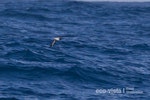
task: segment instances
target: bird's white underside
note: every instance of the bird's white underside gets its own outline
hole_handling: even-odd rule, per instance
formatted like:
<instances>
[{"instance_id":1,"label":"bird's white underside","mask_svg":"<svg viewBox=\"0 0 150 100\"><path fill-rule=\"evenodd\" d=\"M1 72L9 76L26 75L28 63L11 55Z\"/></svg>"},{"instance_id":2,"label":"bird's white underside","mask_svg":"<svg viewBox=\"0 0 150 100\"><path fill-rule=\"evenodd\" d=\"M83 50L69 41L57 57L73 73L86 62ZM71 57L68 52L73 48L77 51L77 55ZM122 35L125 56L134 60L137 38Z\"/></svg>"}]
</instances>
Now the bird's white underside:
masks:
<instances>
[{"instance_id":1,"label":"bird's white underside","mask_svg":"<svg viewBox=\"0 0 150 100\"><path fill-rule=\"evenodd\" d=\"M61 38L57 37L53 39L59 41L60 39Z\"/></svg>"}]
</instances>

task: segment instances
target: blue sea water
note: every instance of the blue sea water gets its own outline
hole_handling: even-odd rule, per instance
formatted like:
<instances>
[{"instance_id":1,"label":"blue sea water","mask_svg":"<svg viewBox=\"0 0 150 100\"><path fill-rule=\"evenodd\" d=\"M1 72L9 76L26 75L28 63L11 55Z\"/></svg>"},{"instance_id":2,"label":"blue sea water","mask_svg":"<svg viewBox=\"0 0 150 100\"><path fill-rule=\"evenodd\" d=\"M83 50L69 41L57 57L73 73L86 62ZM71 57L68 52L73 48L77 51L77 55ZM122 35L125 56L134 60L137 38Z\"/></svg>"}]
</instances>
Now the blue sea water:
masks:
<instances>
[{"instance_id":1,"label":"blue sea water","mask_svg":"<svg viewBox=\"0 0 150 100\"><path fill-rule=\"evenodd\" d=\"M87 2L63 0L15 0L17 1L9 0L4 1L0 1L0 100L149 100L150 98L150 2L137 3L133 2L132 3L100 2ZM53 39L53 38L58 36L65 36L62 40L56 43L53 48L49 46ZM107 90L110 89L117 89L121 90L121 93L115 93L115 91L102 93L102 90ZM142 93L129 93L128 89L133 92L142 91ZM122 92L124 88L126 92Z\"/></svg>"}]
</instances>

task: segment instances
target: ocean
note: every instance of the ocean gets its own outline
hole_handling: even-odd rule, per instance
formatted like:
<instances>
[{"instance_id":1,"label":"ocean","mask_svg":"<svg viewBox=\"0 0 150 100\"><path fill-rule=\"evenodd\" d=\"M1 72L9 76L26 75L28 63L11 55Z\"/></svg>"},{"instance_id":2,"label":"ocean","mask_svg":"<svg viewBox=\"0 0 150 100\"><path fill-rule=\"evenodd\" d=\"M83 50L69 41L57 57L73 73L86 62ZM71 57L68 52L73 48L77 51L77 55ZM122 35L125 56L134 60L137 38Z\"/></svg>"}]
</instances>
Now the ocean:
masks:
<instances>
[{"instance_id":1,"label":"ocean","mask_svg":"<svg viewBox=\"0 0 150 100\"><path fill-rule=\"evenodd\" d=\"M91 2L82 1L64 0L6 0L4 1L0 1L0 100L149 100L150 98L150 2ZM50 45L54 38L61 36L62 40L58 41L52 48Z\"/></svg>"}]
</instances>

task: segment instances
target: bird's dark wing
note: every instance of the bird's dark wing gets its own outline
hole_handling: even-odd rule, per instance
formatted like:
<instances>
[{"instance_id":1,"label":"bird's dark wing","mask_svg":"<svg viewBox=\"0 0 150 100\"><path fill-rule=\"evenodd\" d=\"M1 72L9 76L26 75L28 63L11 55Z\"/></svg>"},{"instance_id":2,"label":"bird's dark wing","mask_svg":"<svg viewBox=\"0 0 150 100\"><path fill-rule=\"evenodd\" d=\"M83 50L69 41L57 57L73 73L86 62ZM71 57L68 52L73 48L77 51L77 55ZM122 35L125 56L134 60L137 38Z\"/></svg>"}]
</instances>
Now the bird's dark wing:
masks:
<instances>
[{"instance_id":1,"label":"bird's dark wing","mask_svg":"<svg viewBox=\"0 0 150 100\"><path fill-rule=\"evenodd\" d=\"M57 40L53 40L51 44L51 47L53 47L56 41Z\"/></svg>"}]
</instances>

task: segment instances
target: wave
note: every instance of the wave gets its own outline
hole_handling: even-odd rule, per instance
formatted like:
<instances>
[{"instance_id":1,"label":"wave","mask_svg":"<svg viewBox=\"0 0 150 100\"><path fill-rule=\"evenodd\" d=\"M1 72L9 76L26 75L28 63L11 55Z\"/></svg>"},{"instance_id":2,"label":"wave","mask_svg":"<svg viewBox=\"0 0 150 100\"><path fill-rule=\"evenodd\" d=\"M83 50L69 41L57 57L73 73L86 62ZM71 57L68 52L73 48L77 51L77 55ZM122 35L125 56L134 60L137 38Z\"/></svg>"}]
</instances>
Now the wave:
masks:
<instances>
[{"instance_id":1,"label":"wave","mask_svg":"<svg viewBox=\"0 0 150 100\"><path fill-rule=\"evenodd\" d=\"M150 46L147 44L145 43L141 44L143 43L139 44L135 44L128 46L131 47L135 52L135 50L138 51L138 50L149 51L150 50Z\"/></svg>"},{"instance_id":2,"label":"wave","mask_svg":"<svg viewBox=\"0 0 150 100\"><path fill-rule=\"evenodd\" d=\"M15 18L19 18L28 20L32 20L33 22L33 20L46 21L51 21L56 20L54 21L59 20L58 18L54 18L54 17L49 18L48 16L40 14L35 13L31 13L34 12L33 9L28 9L24 11L22 10L7 9L6 9L0 12L0 14L1 14L3 15L1 16ZM40 8L39 10L41 10Z\"/></svg>"},{"instance_id":3,"label":"wave","mask_svg":"<svg viewBox=\"0 0 150 100\"><path fill-rule=\"evenodd\" d=\"M13 63L8 62L10 63L5 63L1 64L0 69L0 73L10 73L15 79L14 75L18 77L16 78L31 80L36 79L34 80L39 80L39 76L41 81L41 79L44 79L48 80L50 79L54 77L55 77L56 80L60 78L60 75L62 79L69 81L83 82L89 82L93 84L117 85L119 85L120 81L110 81L110 79L114 78L121 79L123 76L122 77L121 73L126 73L127 68L121 71L120 69L115 69L110 66L109 65L109 69L106 67L97 68L87 67L78 67L78 65L69 65L67 64L63 66L63 65L64 64L58 65L62 67L57 67L57 64L48 63L44 63L44 61L42 66L42 63L36 62L34 63L30 62L28 62L33 64L28 65L24 63L24 65L21 61L20 64L16 62L11 62ZM133 69L127 73L132 73L132 71L135 70L134 75L140 73L138 74L142 73L144 75L148 75L149 71L148 71L145 73L146 68L141 68L133 67L129 70ZM130 77L131 74L127 75L124 76L125 77ZM134 66L136 64L134 63L130 66ZM48 65L44 67L43 65ZM9 74L8 77L11 77ZM4 76L7 77L7 76L8 75ZM137 77L134 78L137 79ZM7 61L2 61L5 62ZM18 76L19 73L19 78ZM139 66L141 66L140 64ZM144 79L143 77L142 79ZM36 63L38 64L35 64Z\"/></svg>"},{"instance_id":4,"label":"wave","mask_svg":"<svg viewBox=\"0 0 150 100\"><path fill-rule=\"evenodd\" d=\"M91 2L150 2L150 0L75 0L78 1Z\"/></svg>"},{"instance_id":5,"label":"wave","mask_svg":"<svg viewBox=\"0 0 150 100\"><path fill-rule=\"evenodd\" d=\"M20 78L34 79L38 79L36 78L41 77L46 78L46 77L46 76L50 76L50 77L47 77L48 79L51 77L52 76L58 78L61 76L64 80L65 79L72 81L76 80L76 82L84 81L85 82L90 82L88 81L95 83L116 84L118 83L113 83L106 79L105 80L105 76L107 76L111 78L117 76L113 73L108 71L101 68L82 67L80 67L76 66L78 65L71 66L67 65L63 67L59 68L54 65L53 66L50 62L49 65L47 62L47 67L41 67L41 64L27 66L27 65L12 63L4 63L6 64L1 64L0 71L2 73L8 73L8 72L14 75L18 75L19 72L20 74ZM102 77L97 77L97 75L100 76ZM27 76L30 75L32 76ZM50 65L52 66L49 66Z\"/></svg>"},{"instance_id":6,"label":"wave","mask_svg":"<svg viewBox=\"0 0 150 100\"><path fill-rule=\"evenodd\" d=\"M20 100L14 97L0 97L1 100Z\"/></svg>"}]
</instances>

